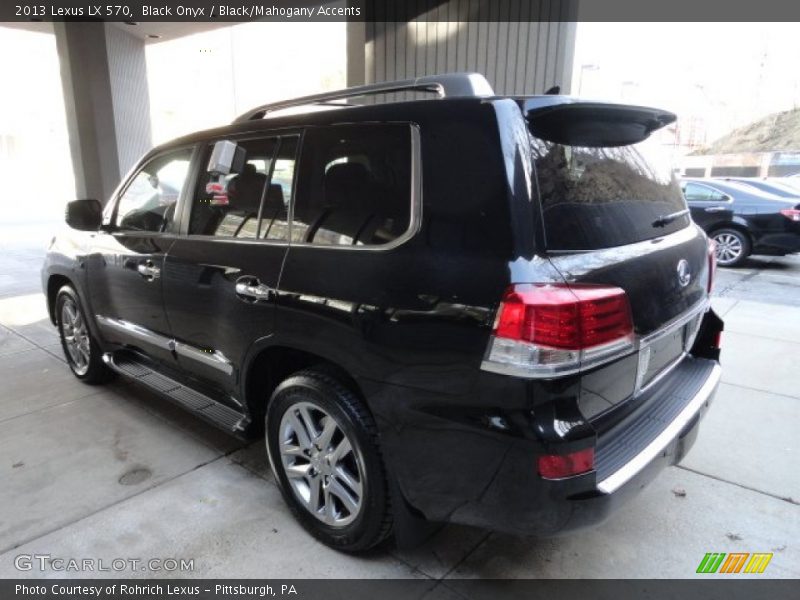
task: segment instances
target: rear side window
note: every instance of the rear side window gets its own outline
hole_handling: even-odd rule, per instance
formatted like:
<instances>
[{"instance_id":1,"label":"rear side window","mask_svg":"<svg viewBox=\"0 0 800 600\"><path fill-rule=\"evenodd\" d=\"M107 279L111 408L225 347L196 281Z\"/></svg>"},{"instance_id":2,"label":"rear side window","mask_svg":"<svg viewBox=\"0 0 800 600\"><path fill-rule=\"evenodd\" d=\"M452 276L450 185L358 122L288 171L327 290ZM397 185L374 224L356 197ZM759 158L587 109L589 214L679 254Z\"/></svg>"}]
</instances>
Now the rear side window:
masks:
<instances>
[{"instance_id":1,"label":"rear side window","mask_svg":"<svg viewBox=\"0 0 800 600\"><path fill-rule=\"evenodd\" d=\"M710 202L725 201L725 195L718 191L707 186L689 182L685 184L683 189L685 197L687 201L708 201Z\"/></svg>"},{"instance_id":2,"label":"rear side window","mask_svg":"<svg viewBox=\"0 0 800 600\"><path fill-rule=\"evenodd\" d=\"M346 125L307 129L303 142L291 232L292 241L325 246L377 246L393 242L409 229L411 214L411 126L400 124L371 124L367 125Z\"/></svg>"},{"instance_id":3,"label":"rear side window","mask_svg":"<svg viewBox=\"0 0 800 600\"><path fill-rule=\"evenodd\" d=\"M660 218L686 209L686 204L669 162L661 153L656 141L650 140L631 145L604 147L575 146L545 141L531 136L532 155L538 180L542 212L548 248L554 250L591 250L624 245L654 238L689 226L690 216L684 215L658 228L653 224Z\"/></svg>"}]
</instances>

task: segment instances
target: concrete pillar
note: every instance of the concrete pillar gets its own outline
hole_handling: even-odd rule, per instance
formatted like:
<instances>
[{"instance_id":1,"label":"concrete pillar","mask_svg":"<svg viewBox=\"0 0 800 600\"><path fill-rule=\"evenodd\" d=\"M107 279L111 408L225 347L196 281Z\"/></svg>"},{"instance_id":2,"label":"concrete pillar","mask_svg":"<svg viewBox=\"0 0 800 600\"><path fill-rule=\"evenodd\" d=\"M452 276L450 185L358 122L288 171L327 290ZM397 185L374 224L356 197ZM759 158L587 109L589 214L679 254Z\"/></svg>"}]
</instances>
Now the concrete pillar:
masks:
<instances>
[{"instance_id":1,"label":"concrete pillar","mask_svg":"<svg viewBox=\"0 0 800 600\"><path fill-rule=\"evenodd\" d=\"M143 153L151 147L150 114L143 41L112 25L99 26L95 23L69 22L55 22L54 27L60 64L77 197L96 198L105 204L121 178Z\"/></svg>"},{"instance_id":2,"label":"concrete pillar","mask_svg":"<svg viewBox=\"0 0 800 600\"><path fill-rule=\"evenodd\" d=\"M147 78L144 41L117 26L106 24L106 46L108 58L117 142L120 174L124 176L139 160L144 153L152 148L151 124L148 82Z\"/></svg>"},{"instance_id":3,"label":"concrete pillar","mask_svg":"<svg viewBox=\"0 0 800 600\"><path fill-rule=\"evenodd\" d=\"M573 20L560 23L559 38L560 51L556 63L556 76L555 81L559 84L561 94L568 95L573 93L572 87L574 60L575 42L577 30L577 24L576 20Z\"/></svg>"},{"instance_id":4,"label":"concrete pillar","mask_svg":"<svg viewBox=\"0 0 800 600\"><path fill-rule=\"evenodd\" d=\"M346 59L347 63L346 80L347 87L359 86L366 83L365 74L366 73L365 64L366 24L362 21L348 21L346 27Z\"/></svg>"}]
</instances>

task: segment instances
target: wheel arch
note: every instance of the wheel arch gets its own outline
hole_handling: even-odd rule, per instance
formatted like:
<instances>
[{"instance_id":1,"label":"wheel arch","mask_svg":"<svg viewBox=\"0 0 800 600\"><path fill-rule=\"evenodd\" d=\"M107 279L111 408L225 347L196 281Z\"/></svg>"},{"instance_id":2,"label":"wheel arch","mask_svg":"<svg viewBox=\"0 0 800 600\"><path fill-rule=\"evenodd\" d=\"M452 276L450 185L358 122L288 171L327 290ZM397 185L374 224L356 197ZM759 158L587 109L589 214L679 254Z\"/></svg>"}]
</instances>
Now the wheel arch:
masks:
<instances>
[{"instance_id":1,"label":"wheel arch","mask_svg":"<svg viewBox=\"0 0 800 600\"><path fill-rule=\"evenodd\" d=\"M755 239L750 229L746 223L736 219L729 221L716 224L709 229L708 234L710 237L718 231L725 229L733 229L738 231L747 236L747 238L751 244L751 246L755 244Z\"/></svg>"},{"instance_id":2,"label":"wheel arch","mask_svg":"<svg viewBox=\"0 0 800 600\"><path fill-rule=\"evenodd\" d=\"M49 317L53 325L56 325L55 305L58 292L64 285L69 285L76 289L74 282L68 277L60 273L53 273L48 277L46 291L46 297Z\"/></svg>"},{"instance_id":3,"label":"wheel arch","mask_svg":"<svg viewBox=\"0 0 800 600\"><path fill-rule=\"evenodd\" d=\"M245 403L255 430L260 432L263 428L263 420L272 393L279 384L293 373L312 367L320 368L336 377L356 394L362 400L366 399L356 377L336 360L308 350L282 344L276 344L257 349L247 361L243 370L242 387Z\"/></svg>"}]
</instances>

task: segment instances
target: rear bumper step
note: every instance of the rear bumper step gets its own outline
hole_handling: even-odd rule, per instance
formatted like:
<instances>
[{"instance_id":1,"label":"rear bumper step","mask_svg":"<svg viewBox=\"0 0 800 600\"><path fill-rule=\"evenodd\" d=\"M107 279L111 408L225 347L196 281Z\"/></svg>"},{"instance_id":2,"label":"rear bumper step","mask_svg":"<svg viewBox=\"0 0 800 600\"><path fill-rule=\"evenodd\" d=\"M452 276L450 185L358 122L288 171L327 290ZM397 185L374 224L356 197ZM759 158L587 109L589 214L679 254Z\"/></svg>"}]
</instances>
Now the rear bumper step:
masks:
<instances>
[{"instance_id":1,"label":"rear bumper step","mask_svg":"<svg viewBox=\"0 0 800 600\"><path fill-rule=\"evenodd\" d=\"M245 427L244 418L242 414L191 388L184 385L165 375L154 370L147 364L138 360L133 356L125 352L103 353L103 361L113 370L136 381L165 396L176 403L188 409L194 413L232 433L237 434L241 433Z\"/></svg>"},{"instance_id":2,"label":"rear bumper step","mask_svg":"<svg viewBox=\"0 0 800 600\"><path fill-rule=\"evenodd\" d=\"M602 436L598 441L596 456L597 490L610 495L628 482L668 448L675 438L679 436L693 423L696 416L712 400L720 381L721 369L717 362L689 357L670 373L651 399L630 418Z\"/></svg>"}]
</instances>

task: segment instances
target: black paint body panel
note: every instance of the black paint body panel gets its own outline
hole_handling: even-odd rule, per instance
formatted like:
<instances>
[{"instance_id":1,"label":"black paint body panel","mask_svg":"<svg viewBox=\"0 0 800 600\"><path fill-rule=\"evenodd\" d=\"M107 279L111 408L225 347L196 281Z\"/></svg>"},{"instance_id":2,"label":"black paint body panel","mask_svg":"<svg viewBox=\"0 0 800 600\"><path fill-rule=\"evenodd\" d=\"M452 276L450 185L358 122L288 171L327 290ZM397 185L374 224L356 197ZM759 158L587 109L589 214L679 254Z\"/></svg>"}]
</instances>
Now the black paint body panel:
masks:
<instances>
[{"instance_id":1,"label":"black paint body panel","mask_svg":"<svg viewBox=\"0 0 800 600\"><path fill-rule=\"evenodd\" d=\"M401 498L415 513L434 521L453 521L518 532L552 533L601 519L617 499L599 497L594 472L559 482L543 481L536 472L537 457L543 453L565 453L595 445L601 424L592 418L602 412L606 423L622 418L626 402L632 398L637 365L633 354L584 374L533 381L480 370L503 291L512 283L599 283L622 287L630 298L637 335L647 335L707 297L707 237L694 224L674 234L623 247L591 252L547 253L521 100L494 98L411 102L327 111L243 123L190 136L165 147L200 145L239 134L270 134L338 123L388 121L405 123L419 132L419 214L408 241L389 249L334 248L266 242L247 243L185 236L188 214L183 197L182 219L173 232L135 237L108 232L59 234L42 270L45 289L54 274L71 279L92 314L143 322L164 338L223 356L231 364L230 372L169 350L98 332L105 351L131 347L170 367L172 377L185 381L249 417L261 413L267 398L248 396L248 368L263 349L297 349L338 365L356 382L379 427L387 467ZM266 304L247 304L235 296L234 286L239 275L253 275L276 291ZM129 267L143 260L156 261L163 273L159 284L141 281ZM675 265L682 258L689 262L693 280L686 288L676 284ZM589 408L592 396L602 396L607 405L600 411Z\"/></svg>"}]
</instances>

